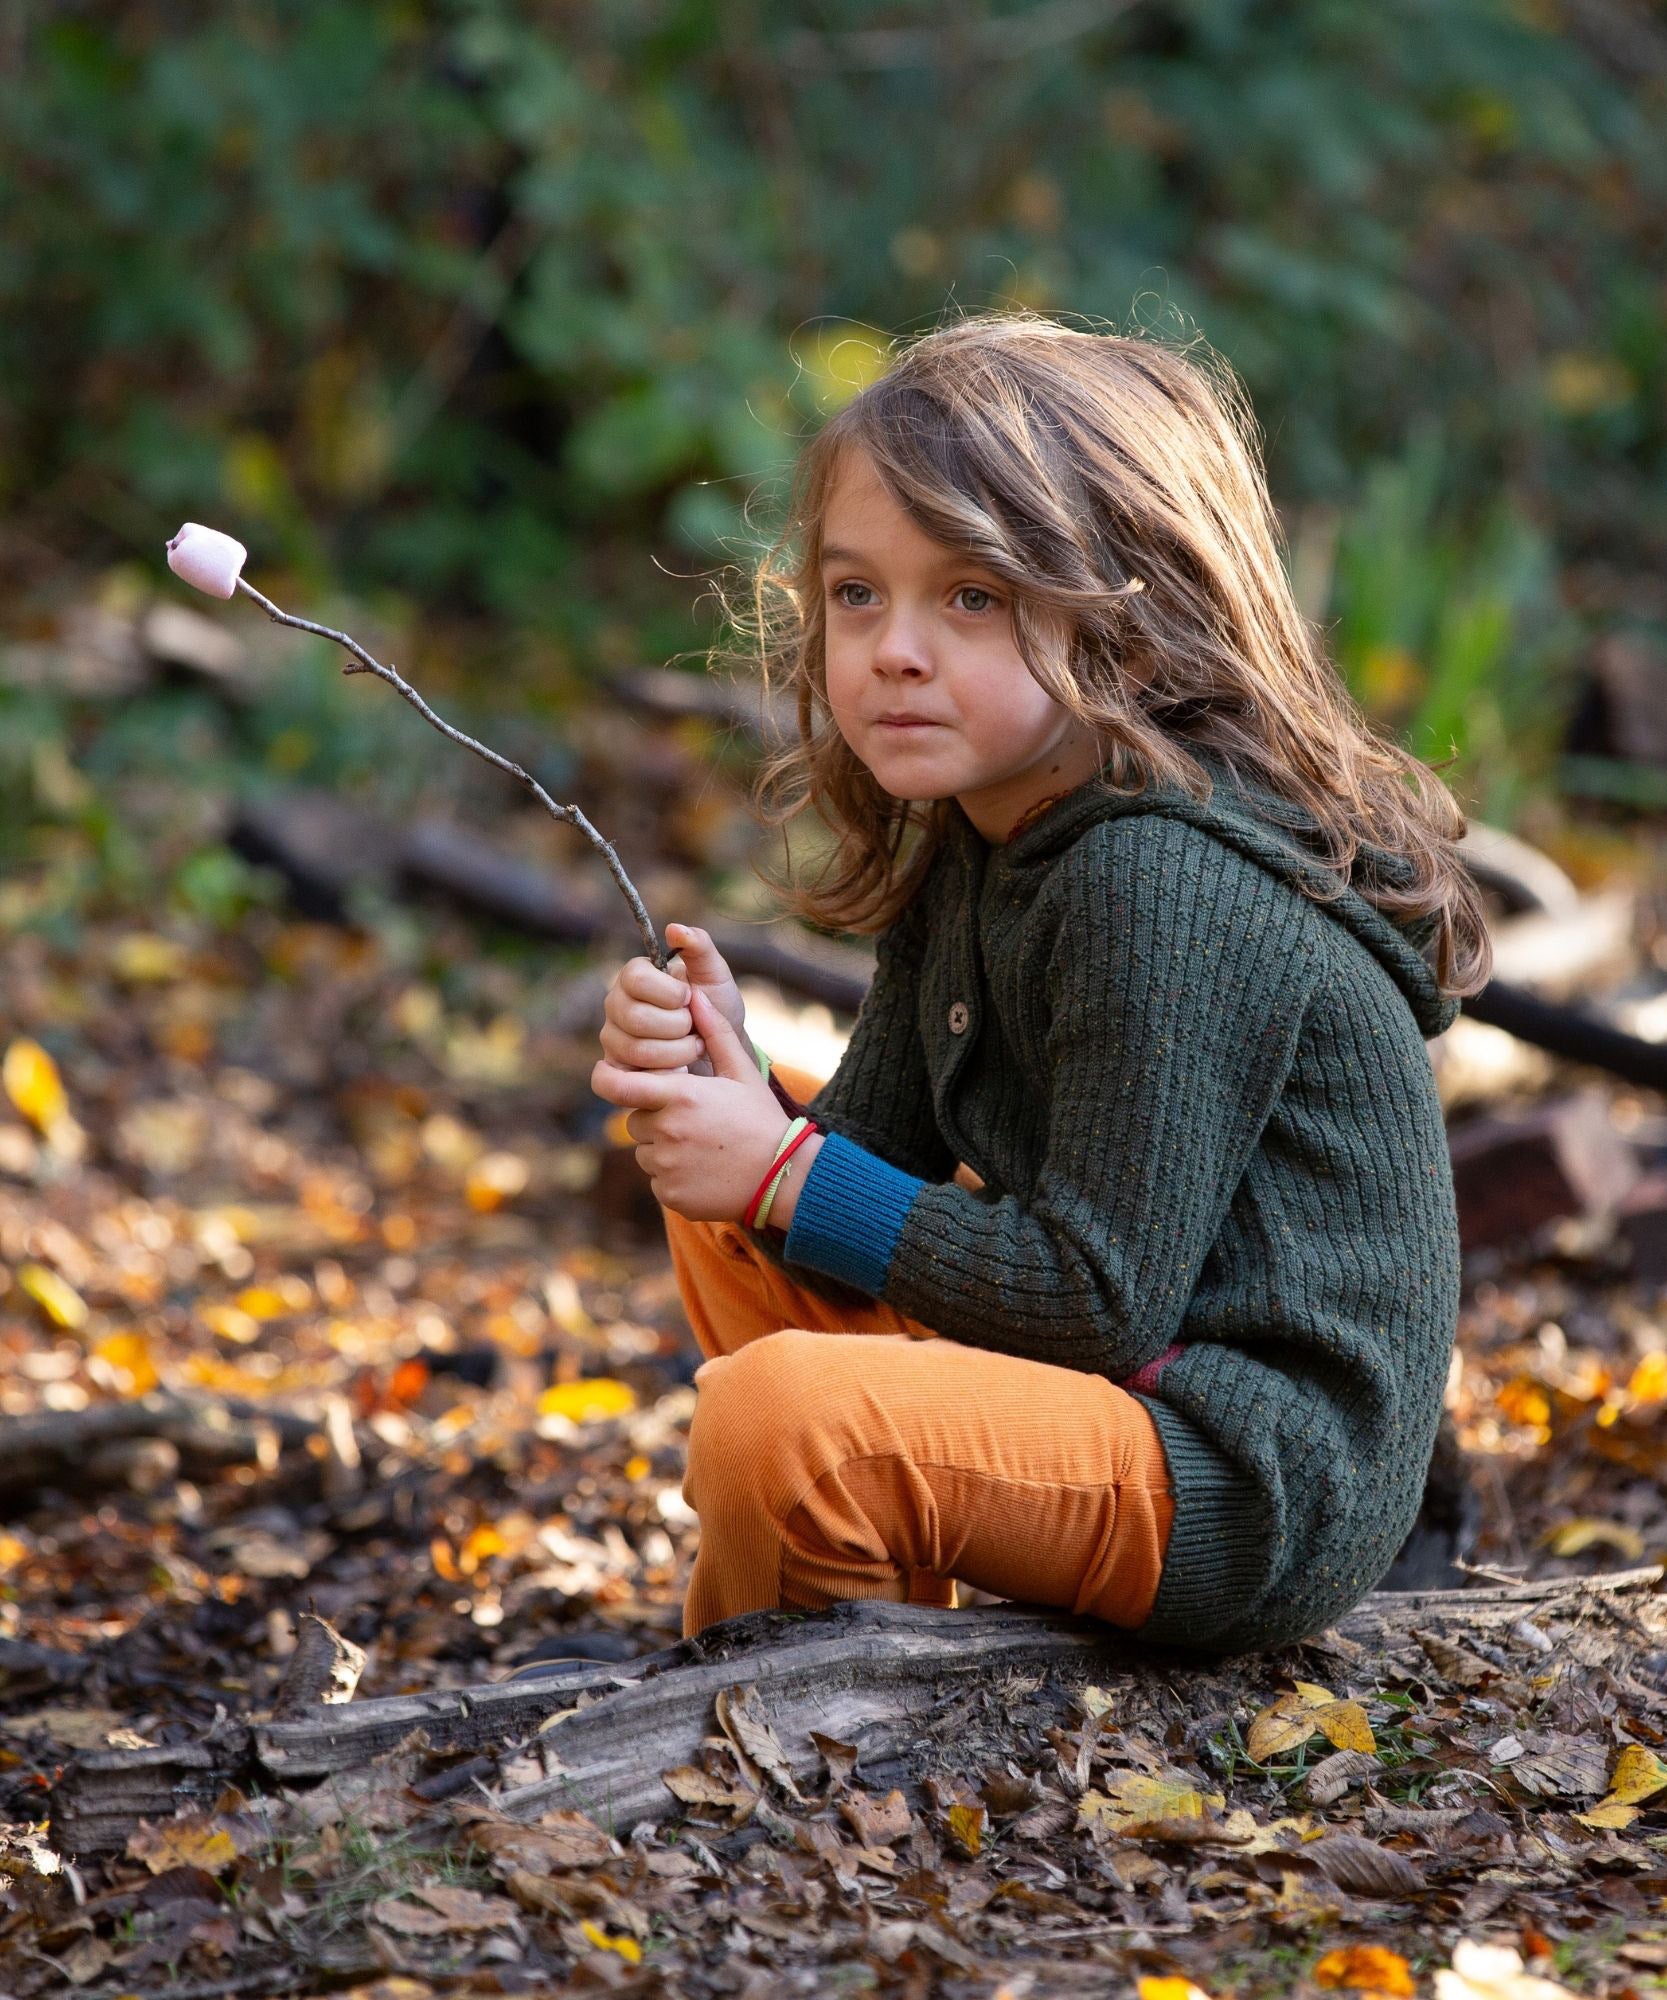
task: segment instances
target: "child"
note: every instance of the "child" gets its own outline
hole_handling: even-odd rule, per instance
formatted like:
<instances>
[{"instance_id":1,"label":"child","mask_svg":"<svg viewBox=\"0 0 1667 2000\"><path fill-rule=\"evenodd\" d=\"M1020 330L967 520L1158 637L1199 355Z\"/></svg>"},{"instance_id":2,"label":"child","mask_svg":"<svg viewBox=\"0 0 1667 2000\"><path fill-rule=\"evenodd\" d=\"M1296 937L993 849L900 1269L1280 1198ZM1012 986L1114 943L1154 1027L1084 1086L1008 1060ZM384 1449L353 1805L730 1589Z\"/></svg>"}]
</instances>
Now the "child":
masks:
<instances>
[{"instance_id":1,"label":"child","mask_svg":"<svg viewBox=\"0 0 1667 2000\"><path fill-rule=\"evenodd\" d=\"M755 579L762 663L796 690L801 740L763 769L758 800L772 825L813 807L835 837L814 883L783 886L788 907L827 928L877 933L877 973L835 1077L796 1093L746 1039L741 995L705 931L671 926L677 973L632 959L609 994L593 1088L620 1107L665 1216L678 1285L703 1350L685 1490L702 1523L684 1630L751 1610L872 1596L952 1606L955 1578L1005 1597L1061 1606L1212 1657L1296 1641L1348 1611L1387 1571L1418 1510L1455 1336L1460 1258L1444 1125L1425 1048L1491 968L1480 900L1454 854L1465 818L1434 773L1370 730L1291 597L1248 414L1234 382L1151 340L1074 330L1033 314L983 314L919 337L804 448L785 529Z\"/></svg>"}]
</instances>

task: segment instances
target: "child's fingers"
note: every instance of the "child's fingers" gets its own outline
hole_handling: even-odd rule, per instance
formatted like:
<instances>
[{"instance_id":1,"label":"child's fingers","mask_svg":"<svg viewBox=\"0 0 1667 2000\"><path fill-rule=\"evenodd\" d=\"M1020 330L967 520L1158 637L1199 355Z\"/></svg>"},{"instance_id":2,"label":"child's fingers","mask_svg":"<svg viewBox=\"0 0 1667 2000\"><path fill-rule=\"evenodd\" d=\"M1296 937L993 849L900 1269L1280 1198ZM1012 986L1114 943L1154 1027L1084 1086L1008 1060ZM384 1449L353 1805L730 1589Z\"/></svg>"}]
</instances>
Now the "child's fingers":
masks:
<instances>
[{"instance_id":1,"label":"child's fingers","mask_svg":"<svg viewBox=\"0 0 1667 2000\"><path fill-rule=\"evenodd\" d=\"M702 1038L691 1034L671 1039L632 1036L623 1033L612 1023L604 1023L599 1038L605 1054L610 1061L626 1068L662 1071L692 1064L705 1052Z\"/></svg>"},{"instance_id":2,"label":"child's fingers","mask_svg":"<svg viewBox=\"0 0 1667 2000\"><path fill-rule=\"evenodd\" d=\"M667 928L667 942L679 955L688 967L691 979L705 985L718 984L731 976L727 965L708 932L698 927L671 923Z\"/></svg>"},{"instance_id":3,"label":"child's fingers","mask_svg":"<svg viewBox=\"0 0 1667 2000\"><path fill-rule=\"evenodd\" d=\"M645 956L639 956L627 962L618 977L617 986L629 999L659 1007L680 1007L686 1005L690 983L682 971L661 971Z\"/></svg>"},{"instance_id":4,"label":"child's fingers","mask_svg":"<svg viewBox=\"0 0 1667 2000\"><path fill-rule=\"evenodd\" d=\"M695 1031L691 1011L687 1005L664 1006L628 1001L610 1010L607 1017L617 1032L627 1037L646 1040L671 1040L691 1036Z\"/></svg>"},{"instance_id":5,"label":"child's fingers","mask_svg":"<svg viewBox=\"0 0 1667 2000\"><path fill-rule=\"evenodd\" d=\"M681 1073L665 1074L622 1067L606 1060L598 1060L591 1073L591 1087L594 1094L622 1109L660 1110L680 1100L689 1087L689 1079Z\"/></svg>"}]
</instances>

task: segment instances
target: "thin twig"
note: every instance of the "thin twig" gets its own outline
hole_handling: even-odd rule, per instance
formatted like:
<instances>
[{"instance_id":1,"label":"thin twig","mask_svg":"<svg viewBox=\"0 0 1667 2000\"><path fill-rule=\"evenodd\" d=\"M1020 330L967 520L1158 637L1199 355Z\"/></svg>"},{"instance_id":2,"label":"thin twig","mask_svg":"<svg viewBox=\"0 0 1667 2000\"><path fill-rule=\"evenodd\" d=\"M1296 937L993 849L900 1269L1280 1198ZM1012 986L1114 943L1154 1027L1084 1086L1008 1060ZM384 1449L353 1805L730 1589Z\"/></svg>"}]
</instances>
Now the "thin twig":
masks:
<instances>
[{"instance_id":1,"label":"thin twig","mask_svg":"<svg viewBox=\"0 0 1667 2000\"><path fill-rule=\"evenodd\" d=\"M654 965L666 970L667 956L639 894L612 847L577 806L562 806L523 768L443 720L394 668L377 662L351 635L285 613L240 576L236 586L257 602L274 621L330 640L344 647L357 663L343 668L346 675L369 671L388 683L440 733L469 750L524 786L556 821L576 827L602 855L633 914Z\"/></svg>"}]
</instances>

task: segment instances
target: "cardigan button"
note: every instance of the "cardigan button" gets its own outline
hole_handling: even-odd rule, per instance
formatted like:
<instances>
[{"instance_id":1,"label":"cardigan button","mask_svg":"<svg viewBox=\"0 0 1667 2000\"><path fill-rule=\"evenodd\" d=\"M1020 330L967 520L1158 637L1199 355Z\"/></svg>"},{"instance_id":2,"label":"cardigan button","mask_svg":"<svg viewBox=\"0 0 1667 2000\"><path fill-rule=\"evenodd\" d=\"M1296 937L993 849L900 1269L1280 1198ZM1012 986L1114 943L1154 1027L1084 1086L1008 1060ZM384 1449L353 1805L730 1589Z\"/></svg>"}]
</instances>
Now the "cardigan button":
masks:
<instances>
[{"instance_id":1,"label":"cardigan button","mask_svg":"<svg viewBox=\"0 0 1667 2000\"><path fill-rule=\"evenodd\" d=\"M951 1032L959 1036L965 1031L969 1023L969 1010L963 1001L958 1000L953 1002L948 1011L948 1025Z\"/></svg>"}]
</instances>

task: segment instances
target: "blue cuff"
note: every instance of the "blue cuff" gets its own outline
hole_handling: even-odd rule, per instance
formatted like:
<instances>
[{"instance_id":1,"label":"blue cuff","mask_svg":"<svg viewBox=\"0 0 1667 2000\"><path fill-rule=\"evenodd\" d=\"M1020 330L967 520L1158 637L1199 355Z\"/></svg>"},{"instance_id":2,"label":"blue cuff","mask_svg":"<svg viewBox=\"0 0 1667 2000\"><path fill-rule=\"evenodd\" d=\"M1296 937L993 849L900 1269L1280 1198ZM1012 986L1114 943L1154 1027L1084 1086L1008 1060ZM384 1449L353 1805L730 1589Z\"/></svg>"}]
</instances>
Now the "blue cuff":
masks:
<instances>
[{"instance_id":1,"label":"blue cuff","mask_svg":"<svg viewBox=\"0 0 1667 2000\"><path fill-rule=\"evenodd\" d=\"M786 1259L852 1285L876 1298L883 1294L893 1253L909 1210L927 1182L894 1167L874 1153L835 1133L826 1133L799 1194L782 1253Z\"/></svg>"}]
</instances>

